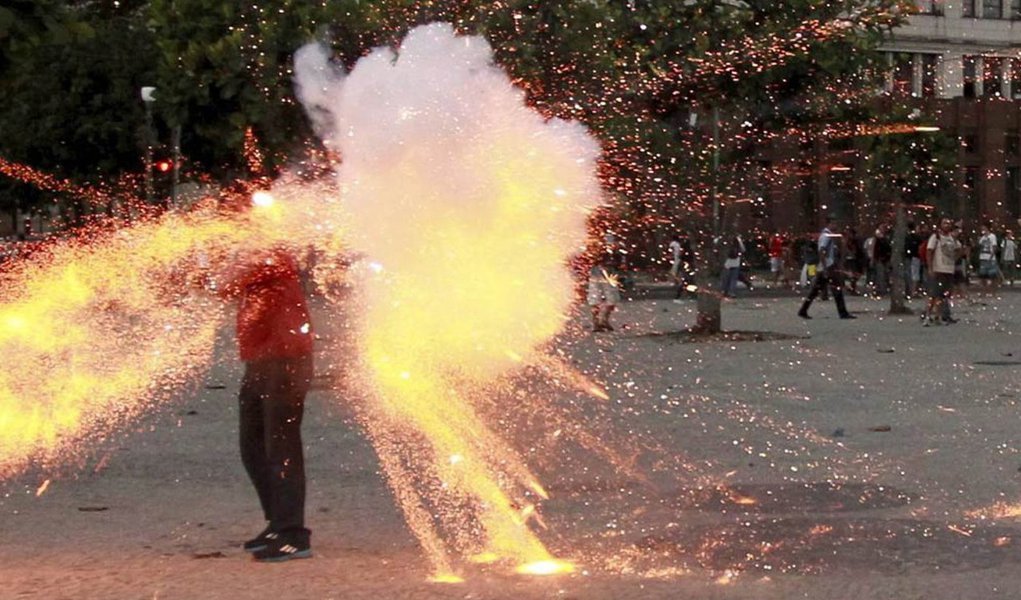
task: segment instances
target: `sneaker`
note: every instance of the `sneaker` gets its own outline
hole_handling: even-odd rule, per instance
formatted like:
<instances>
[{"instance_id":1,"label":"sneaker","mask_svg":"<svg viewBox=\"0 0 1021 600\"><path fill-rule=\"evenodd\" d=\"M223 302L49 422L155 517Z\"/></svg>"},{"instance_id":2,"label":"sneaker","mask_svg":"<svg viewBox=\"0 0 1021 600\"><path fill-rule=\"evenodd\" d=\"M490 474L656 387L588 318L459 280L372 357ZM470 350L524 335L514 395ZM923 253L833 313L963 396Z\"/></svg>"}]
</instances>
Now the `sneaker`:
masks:
<instances>
[{"instance_id":1,"label":"sneaker","mask_svg":"<svg viewBox=\"0 0 1021 600\"><path fill-rule=\"evenodd\" d=\"M842 319L854 319L858 318L854 315L849 313L848 314L840 315L839 318Z\"/></svg>"},{"instance_id":2,"label":"sneaker","mask_svg":"<svg viewBox=\"0 0 1021 600\"><path fill-rule=\"evenodd\" d=\"M932 322L932 320L928 318L923 318L922 323L924 328L925 327L930 327Z\"/></svg>"},{"instance_id":3,"label":"sneaker","mask_svg":"<svg viewBox=\"0 0 1021 600\"><path fill-rule=\"evenodd\" d=\"M255 560L261 562L282 562L295 559L310 558L313 556L311 549L310 544L307 540L303 541L294 540L290 541L280 539L275 543L253 554Z\"/></svg>"},{"instance_id":4,"label":"sneaker","mask_svg":"<svg viewBox=\"0 0 1021 600\"><path fill-rule=\"evenodd\" d=\"M946 324L954 324L959 322L959 320L951 317L947 317L942 319L942 322Z\"/></svg>"},{"instance_id":5,"label":"sneaker","mask_svg":"<svg viewBox=\"0 0 1021 600\"><path fill-rule=\"evenodd\" d=\"M280 562L293 559L308 558L313 557L310 544L311 532L303 528L296 528L278 533L278 537L265 548L254 553L253 556L255 560L263 562Z\"/></svg>"},{"instance_id":6,"label":"sneaker","mask_svg":"<svg viewBox=\"0 0 1021 600\"><path fill-rule=\"evenodd\" d=\"M811 319L807 312L803 311L799 311L797 314L798 317L808 320Z\"/></svg>"},{"instance_id":7,"label":"sneaker","mask_svg":"<svg viewBox=\"0 0 1021 600\"><path fill-rule=\"evenodd\" d=\"M264 549L269 546L269 544L278 539L279 535L267 526L264 530L255 537L243 543L243 547L246 552L256 552Z\"/></svg>"}]
</instances>

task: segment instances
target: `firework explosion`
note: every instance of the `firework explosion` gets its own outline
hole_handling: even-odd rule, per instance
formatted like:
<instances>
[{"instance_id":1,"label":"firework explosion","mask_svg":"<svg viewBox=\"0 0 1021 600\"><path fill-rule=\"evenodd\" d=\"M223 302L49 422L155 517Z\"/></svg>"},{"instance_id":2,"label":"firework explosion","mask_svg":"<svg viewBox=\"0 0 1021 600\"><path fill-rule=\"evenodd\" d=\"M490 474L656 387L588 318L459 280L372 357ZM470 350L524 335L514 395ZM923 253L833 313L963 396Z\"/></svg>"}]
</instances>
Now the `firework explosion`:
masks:
<instances>
[{"instance_id":1,"label":"firework explosion","mask_svg":"<svg viewBox=\"0 0 1021 600\"><path fill-rule=\"evenodd\" d=\"M282 181L272 193L260 192L263 203L244 213L218 211L211 203L189 214L170 213L120 229L97 227L74 240L52 245L4 275L5 302L0 307L0 348L5 356L18 356L0 375L0 477L15 474L30 464L49 465L66 460L91 437L102 437L152 405L164 392L197 376L210 362L215 336L222 323L222 302L202 287L197 277L200 258L215 265L283 244L297 250L310 244L325 246L334 229L310 225L309 211L315 210L319 224L328 223L327 200L320 194L305 194L305 186Z\"/></svg>"},{"instance_id":2,"label":"firework explosion","mask_svg":"<svg viewBox=\"0 0 1021 600\"><path fill-rule=\"evenodd\" d=\"M563 327L573 300L573 281L565 262L585 243L587 213L599 202L600 190L594 174L599 147L580 125L545 119L525 106L523 95L493 63L490 46L481 38L455 36L450 26L437 24L412 30L397 51L378 49L360 61L346 78L332 73L321 48L306 47L297 60L300 95L323 130L325 140L345 158L337 174L345 205L351 215L352 246L370 257L379 267L360 283L363 302L357 318L365 382L375 400L367 409L365 422L409 523L432 559L438 579L452 578L451 549L480 562L510 561L523 572L542 573L563 570L528 527L529 516L546 492L516 454L482 421L472 403L473 391L535 358L539 347Z\"/></svg>"}]
</instances>

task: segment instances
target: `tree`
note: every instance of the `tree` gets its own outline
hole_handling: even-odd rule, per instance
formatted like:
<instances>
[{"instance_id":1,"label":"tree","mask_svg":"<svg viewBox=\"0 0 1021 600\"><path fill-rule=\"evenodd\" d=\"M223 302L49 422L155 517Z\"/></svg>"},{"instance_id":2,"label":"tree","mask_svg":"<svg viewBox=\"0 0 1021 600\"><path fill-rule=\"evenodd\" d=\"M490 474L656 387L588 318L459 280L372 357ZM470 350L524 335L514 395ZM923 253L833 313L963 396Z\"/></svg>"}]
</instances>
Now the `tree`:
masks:
<instances>
[{"instance_id":1,"label":"tree","mask_svg":"<svg viewBox=\"0 0 1021 600\"><path fill-rule=\"evenodd\" d=\"M894 234L892 242L892 257L890 304L889 315L913 314L906 304L906 292L904 282L904 253L907 228L906 201L915 200L915 205L929 200L952 180L958 144L954 138L932 127L933 118L904 103L891 100L881 104L883 118L869 126L862 149L866 189L869 197L881 199L883 207L894 212Z\"/></svg>"},{"instance_id":2,"label":"tree","mask_svg":"<svg viewBox=\"0 0 1021 600\"><path fill-rule=\"evenodd\" d=\"M804 0L790 2L690 0L672 10L687 12L687 22L696 24L694 37L686 37L655 16L663 8L642 2L635 10L658 45L639 54L636 66L648 75L635 100L662 121L675 124L678 116L694 110L709 129L723 128L720 137L695 131L674 155L686 156L691 167L680 177L698 217L702 271L696 331L707 333L720 331L720 300L712 290L720 260L713 239L727 219L717 206L730 198L747 197L748 165L756 150L778 134L811 137L837 124L859 123L870 112L871 90L876 89L882 73L877 49L885 34L902 23L912 3L897 1L844 0L840 2Z\"/></svg>"},{"instance_id":3,"label":"tree","mask_svg":"<svg viewBox=\"0 0 1021 600\"><path fill-rule=\"evenodd\" d=\"M55 1L13 4L11 8L0 9L0 25L15 15L2 45L0 83L6 92L0 96L0 158L29 165L80 184L114 180L126 171L136 171L141 167L140 134L144 119L137 89L147 79L152 59L152 42L141 20L138 2L122 2L119 8ZM15 212L52 199L48 194L37 192L28 195L24 187L8 180L0 193L7 208ZM78 197L79 212L90 212L100 207L89 207Z\"/></svg>"}]
</instances>

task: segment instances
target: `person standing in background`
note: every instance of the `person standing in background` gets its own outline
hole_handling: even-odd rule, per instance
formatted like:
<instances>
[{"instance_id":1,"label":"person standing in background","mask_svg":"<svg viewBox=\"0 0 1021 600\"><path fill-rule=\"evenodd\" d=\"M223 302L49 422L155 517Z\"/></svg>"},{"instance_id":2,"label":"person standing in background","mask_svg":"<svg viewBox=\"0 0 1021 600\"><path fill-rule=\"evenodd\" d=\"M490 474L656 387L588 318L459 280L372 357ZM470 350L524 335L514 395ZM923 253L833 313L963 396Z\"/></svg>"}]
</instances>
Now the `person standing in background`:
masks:
<instances>
[{"instance_id":1,"label":"person standing in background","mask_svg":"<svg viewBox=\"0 0 1021 600\"><path fill-rule=\"evenodd\" d=\"M1012 287L1018 271L1018 246L1014 239L1012 230L1007 230L1004 239L1001 244L1001 253L1002 275L1007 284Z\"/></svg>"},{"instance_id":2,"label":"person standing in background","mask_svg":"<svg viewBox=\"0 0 1021 600\"><path fill-rule=\"evenodd\" d=\"M902 275L904 281L906 293L908 297L915 297L920 279L921 265L921 261L919 257L919 248L922 242L922 238L916 231L916 226L914 222L909 222L907 226L908 231L905 238L904 253L904 271Z\"/></svg>"},{"instance_id":3,"label":"person standing in background","mask_svg":"<svg viewBox=\"0 0 1021 600\"><path fill-rule=\"evenodd\" d=\"M778 231L771 236L769 243L769 248L768 250L770 262L770 267L773 278L772 282L775 287L779 283L784 274L784 261L783 250L785 241L783 235Z\"/></svg>"},{"instance_id":4,"label":"person standing in background","mask_svg":"<svg viewBox=\"0 0 1021 600\"><path fill-rule=\"evenodd\" d=\"M950 298L954 288L956 268L963 247L954 234L956 230L949 219L943 219L938 230L929 239L927 245L927 261L930 285L930 297L926 310L921 316L924 326L941 322L949 324L957 322L951 317Z\"/></svg>"},{"instance_id":5,"label":"person standing in background","mask_svg":"<svg viewBox=\"0 0 1021 600\"><path fill-rule=\"evenodd\" d=\"M978 241L979 257L979 266L978 273L979 277L983 282L983 287L991 287L997 284L1000 278L996 253L998 249L998 241L996 235L992 232L989 224L981 226L981 235Z\"/></svg>"}]
</instances>

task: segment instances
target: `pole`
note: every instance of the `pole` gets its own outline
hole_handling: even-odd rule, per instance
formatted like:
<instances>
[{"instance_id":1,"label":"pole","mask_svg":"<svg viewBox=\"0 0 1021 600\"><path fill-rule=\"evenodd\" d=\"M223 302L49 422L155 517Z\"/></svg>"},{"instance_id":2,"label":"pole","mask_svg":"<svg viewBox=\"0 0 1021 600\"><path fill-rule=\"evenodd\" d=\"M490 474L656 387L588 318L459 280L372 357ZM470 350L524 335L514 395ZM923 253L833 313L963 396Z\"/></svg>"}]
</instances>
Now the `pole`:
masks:
<instances>
[{"instance_id":1,"label":"pole","mask_svg":"<svg viewBox=\"0 0 1021 600\"><path fill-rule=\"evenodd\" d=\"M145 164L145 174L144 178L145 186L145 196L147 205L152 205L154 201L153 166L153 159L154 145L152 105L151 101L144 101L146 116L146 141Z\"/></svg>"},{"instance_id":2,"label":"pole","mask_svg":"<svg viewBox=\"0 0 1021 600\"><path fill-rule=\"evenodd\" d=\"M719 147L720 147L719 114L719 110L715 105L712 110L712 173L711 190L710 190L713 214L713 233L714 239L719 238L721 231L721 212L718 194L718 187L720 156Z\"/></svg>"},{"instance_id":3,"label":"pole","mask_svg":"<svg viewBox=\"0 0 1021 600\"><path fill-rule=\"evenodd\" d=\"M180 172L179 167L180 163L181 125L176 125L173 129L172 137L173 155L173 162L171 200L171 207L176 207L177 203L177 195L180 178Z\"/></svg>"}]
</instances>

